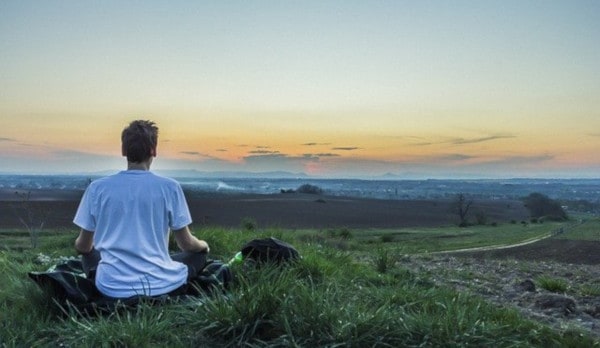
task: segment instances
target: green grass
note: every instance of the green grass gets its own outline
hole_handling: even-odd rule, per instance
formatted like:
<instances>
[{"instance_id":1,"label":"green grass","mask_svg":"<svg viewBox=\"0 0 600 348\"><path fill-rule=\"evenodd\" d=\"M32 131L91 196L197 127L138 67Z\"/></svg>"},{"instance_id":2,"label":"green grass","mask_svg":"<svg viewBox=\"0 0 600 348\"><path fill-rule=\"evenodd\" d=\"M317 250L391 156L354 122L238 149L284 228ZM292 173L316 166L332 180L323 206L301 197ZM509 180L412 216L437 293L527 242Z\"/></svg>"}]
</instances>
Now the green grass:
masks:
<instances>
[{"instance_id":1,"label":"green grass","mask_svg":"<svg viewBox=\"0 0 600 348\"><path fill-rule=\"evenodd\" d=\"M600 284L587 284L589 285L585 285L581 286L580 290L579 290L582 295L592 297L596 297L600 296Z\"/></svg>"},{"instance_id":2,"label":"green grass","mask_svg":"<svg viewBox=\"0 0 600 348\"><path fill-rule=\"evenodd\" d=\"M351 231L351 237L323 231L249 230L241 229L196 229L195 234L210 242L213 258L229 259L247 240L272 235L296 246L303 258L299 263L285 268L235 269L236 281L228 295L203 298L196 302L165 305L158 307L143 305L132 311L121 311L108 316L88 318L72 311L67 315L60 315L56 307L26 276L28 271L45 269L48 265L38 264L38 253L54 257L74 255L72 246L76 231L53 231L41 237L39 249L5 250L0 252L0 347L91 346L248 347L278 346L353 347L377 346L388 347L488 346L507 347L537 346L588 347L599 344L591 338L575 331L555 331L524 318L515 311L491 305L466 292L460 293L442 286L436 286L427 274L420 274L401 266L394 251L403 243L409 243L408 233L418 238L419 230L386 231L382 230ZM424 240L440 240L453 247L484 243L493 233L504 242L515 237L503 237L517 232L516 226L464 229L422 229ZM384 242L380 237L386 233L394 235L394 241ZM427 243L421 240L406 250L417 250ZM523 238L534 235L522 226ZM549 224L540 226L535 233L544 233ZM464 241L462 245L454 240L453 234Z\"/></svg>"},{"instance_id":3,"label":"green grass","mask_svg":"<svg viewBox=\"0 0 600 348\"><path fill-rule=\"evenodd\" d=\"M560 293L565 293L568 289L569 285L567 281L563 279L544 275L537 278L536 281L539 287L547 290L551 292Z\"/></svg>"},{"instance_id":4,"label":"green grass","mask_svg":"<svg viewBox=\"0 0 600 348\"><path fill-rule=\"evenodd\" d=\"M498 226L473 226L464 228L454 227L421 228L383 229L365 229L349 231L351 238L340 238L338 232L329 230L324 231L304 230L295 231L303 241L331 246L348 250L370 254L374 248L379 249L384 248L407 254L434 252L499 245L509 245L545 236L550 234L562 225L558 223L545 223L543 224L529 224L525 226L518 224L509 224Z\"/></svg>"},{"instance_id":5,"label":"green grass","mask_svg":"<svg viewBox=\"0 0 600 348\"><path fill-rule=\"evenodd\" d=\"M566 232L556 236L556 238L565 239L583 240L592 241L600 241L600 220L598 217L583 216L574 218L570 225L567 225L563 230Z\"/></svg>"}]
</instances>

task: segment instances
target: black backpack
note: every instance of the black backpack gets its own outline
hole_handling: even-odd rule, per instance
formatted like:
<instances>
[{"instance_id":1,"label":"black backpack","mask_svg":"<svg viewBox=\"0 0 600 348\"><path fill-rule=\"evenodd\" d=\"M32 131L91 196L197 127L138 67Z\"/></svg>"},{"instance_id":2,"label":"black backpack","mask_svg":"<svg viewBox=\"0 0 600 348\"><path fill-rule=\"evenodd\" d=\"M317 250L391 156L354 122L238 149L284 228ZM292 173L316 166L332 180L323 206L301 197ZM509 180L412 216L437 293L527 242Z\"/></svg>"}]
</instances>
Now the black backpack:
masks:
<instances>
[{"instance_id":1,"label":"black backpack","mask_svg":"<svg viewBox=\"0 0 600 348\"><path fill-rule=\"evenodd\" d=\"M293 261L300 259L300 256L298 252L292 245L272 237L268 238L251 240L244 245L241 250L244 260L251 260L260 263L265 263L269 262L277 264L280 264L284 262Z\"/></svg>"},{"instance_id":2,"label":"black backpack","mask_svg":"<svg viewBox=\"0 0 600 348\"><path fill-rule=\"evenodd\" d=\"M228 290L233 280L233 275L229 265L219 260L208 260L202 271L195 277L189 280L192 287L188 288L189 295L201 295L202 293L196 290L201 290L209 294L217 291L224 292Z\"/></svg>"},{"instance_id":3,"label":"black backpack","mask_svg":"<svg viewBox=\"0 0 600 348\"><path fill-rule=\"evenodd\" d=\"M232 274L228 265L218 260L208 260L204 268L196 277L189 280L190 285L186 294L173 296L167 295L153 296L136 296L126 299L116 299L103 296L96 287L94 281L85 276L81 259L74 259L59 264L44 272L29 272L28 276L47 294L54 299L56 304L64 308L69 304L78 309L81 313L91 315L111 313L120 308L133 308L143 301L153 304L163 304L173 300L185 299L189 296L195 297L227 291L233 280Z\"/></svg>"}]
</instances>

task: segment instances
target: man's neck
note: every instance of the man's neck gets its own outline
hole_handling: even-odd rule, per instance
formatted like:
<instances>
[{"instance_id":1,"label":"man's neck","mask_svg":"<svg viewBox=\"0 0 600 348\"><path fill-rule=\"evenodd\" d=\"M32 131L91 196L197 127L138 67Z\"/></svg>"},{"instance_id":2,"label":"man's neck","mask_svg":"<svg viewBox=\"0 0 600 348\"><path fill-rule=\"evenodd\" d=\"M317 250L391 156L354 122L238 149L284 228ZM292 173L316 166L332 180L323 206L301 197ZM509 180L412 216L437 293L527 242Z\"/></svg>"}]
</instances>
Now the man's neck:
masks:
<instances>
[{"instance_id":1,"label":"man's neck","mask_svg":"<svg viewBox=\"0 0 600 348\"><path fill-rule=\"evenodd\" d=\"M150 169L150 167L151 161L145 161L141 162L128 162L127 170L140 170L149 171Z\"/></svg>"}]
</instances>

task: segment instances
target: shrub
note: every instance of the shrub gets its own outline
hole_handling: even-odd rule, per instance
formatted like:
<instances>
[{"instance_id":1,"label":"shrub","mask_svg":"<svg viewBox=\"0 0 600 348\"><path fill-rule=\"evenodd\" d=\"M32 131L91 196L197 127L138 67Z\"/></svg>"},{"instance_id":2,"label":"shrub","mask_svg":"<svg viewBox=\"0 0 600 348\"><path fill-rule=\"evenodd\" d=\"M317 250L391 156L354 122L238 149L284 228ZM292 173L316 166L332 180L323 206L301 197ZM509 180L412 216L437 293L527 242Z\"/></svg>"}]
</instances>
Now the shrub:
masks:
<instances>
[{"instance_id":1,"label":"shrub","mask_svg":"<svg viewBox=\"0 0 600 348\"><path fill-rule=\"evenodd\" d=\"M342 239L351 239L352 237L352 232L347 228L343 228L339 229L331 229L327 230L327 234L329 238L334 238L338 237Z\"/></svg>"},{"instance_id":2,"label":"shrub","mask_svg":"<svg viewBox=\"0 0 600 348\"><path fill-rule=\"evenodd\" d=\"M319 187L315 185L308 184L304 184L299 187L298 186L297 192L301 193L314 194L322 194L323 190Z\"/></svg>"},{"instance_id":3,"label":"shrub","mask_svg":"<svg viewBox=\"0 0 600 348\"><path fill-rule=\"evenodd\" d=\"M487 216L484 212L480 211L478 211L475 215L476 220L478 225L486 225L487 221Z\"/></svg>"},{"instance_id":4,"label":"shrub","mask_svg":"<svg viewBox=\"0 0 600 348\"><path fill-rule=\"evenodd\" d=\"M342 228L339 232L339 236L343 239L350 239L352 238L352 234L350 230L347 228Z\"/></svg>"},{"instance_id":5,"label":"shrub","mask_svg":"<svg viewBox=\"0 0 600 348\"><path fill-rule=\"evenodd\" d=\"M350 249L350 246L348 242L344 240L325 240L324 245L330 248L337 250L341 250L346 251Z\"/></svg>"},{"instance_id":6,"label":"shrub","mask_svg":"<svg viewBox=\"0 0 600 348\"><path fill-rule=\"evenodd\" d=\"M568 282L563 279L558 278L554 278L547 276L540 276L537 280L539 287L547 290L551 292L561 293L566 291L568 287Z\"/></svg>"},{"instance_id":7,"label":"shrub","mask_svg":"<svg viewBox=\"0 0 600 348\"><path fill-rule=\"evenodd\" d=\"M589 284L591 285L586 285L582 286L581 290L580 290L582 295L594 297L600 296L600 285L596 284Z\"/></svg>"},{"instance_id":8,"label":"shrub","mask_svg":"<svg viewBox=\"0 0 600 348\"><path fill-rule=\"evenodd\" d=\"M308 234L300 234L296 237L300 242L308 244L322 244L326 242L326 238L324 236L317 234L310 233ZM331 237L330 233L334 230L331 230L327 232Z\"/></svg>"},{"instance_id":9,"label":"shrub","mask_svg":"<svg viewBox=\"0 0 600 348\"><path fill-rule=\"evenodd\" d=\"M246 217L242 219L242 228L247 231L252 231L256 230L257 226L256 220L252 218L248 217Z\"/></svg>"},{"instance_id":10,"label":"shrub","mask_svg":"<svg viewBox=\"0 0 600 348\"><path fill-rule=\"evenodd\" d=\"M393 235L387 234L379 236L382 243L388 243L393 242Z\"/></svg>"},{"instance_id":11,"label":"shrub","mask_svg":"<svg viewBox=\"0 0 600 348\"><path fill-rule=\"evenodd\" d=\"M379 249L373 257L373 262L378 273L385 273L392 268L393 268L396 262L396 257L387 249Z\"/></svg>"}]
</instances>

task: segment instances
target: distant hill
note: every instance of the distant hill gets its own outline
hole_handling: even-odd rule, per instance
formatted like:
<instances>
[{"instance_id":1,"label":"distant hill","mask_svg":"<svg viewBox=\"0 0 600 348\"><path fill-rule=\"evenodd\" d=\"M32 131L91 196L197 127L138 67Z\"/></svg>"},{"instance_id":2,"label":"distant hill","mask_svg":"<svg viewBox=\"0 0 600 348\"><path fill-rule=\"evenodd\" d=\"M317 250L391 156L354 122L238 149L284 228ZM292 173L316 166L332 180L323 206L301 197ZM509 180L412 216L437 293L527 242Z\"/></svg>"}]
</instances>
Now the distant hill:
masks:
<instances>
[{"instance_id":1,"label":"distant hill","mask_svg":"<svg viewBox=\"0 0 600 348\"><path fill-rule=\"evenodd\" d=\"M186 170L156 170L155 172L161 175L172 177L187 177L224 178L308 178L309 176L304 173L295 173L283 171L254 172L232 171L208 171Z\"/></svg>"}]
</instances>

